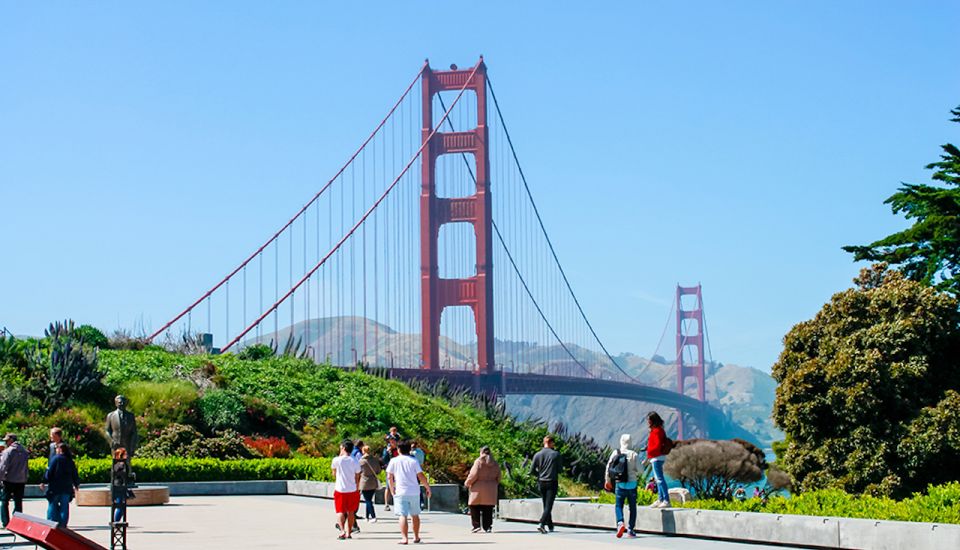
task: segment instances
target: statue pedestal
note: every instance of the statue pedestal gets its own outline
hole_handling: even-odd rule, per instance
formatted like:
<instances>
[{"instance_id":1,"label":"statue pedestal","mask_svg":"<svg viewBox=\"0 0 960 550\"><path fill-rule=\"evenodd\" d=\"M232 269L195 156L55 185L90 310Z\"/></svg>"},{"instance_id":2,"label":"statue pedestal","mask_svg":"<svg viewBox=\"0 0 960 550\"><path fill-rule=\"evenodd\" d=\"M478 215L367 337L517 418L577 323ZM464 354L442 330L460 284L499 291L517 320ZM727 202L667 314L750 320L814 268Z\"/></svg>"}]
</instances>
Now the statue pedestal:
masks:
<instances>
[{"instance_id":1,"label":"statue pedestal","mask_svg":"<svg viewBox=\"0 0 960 550\"><path fill-rule=\"evenodd\" d=\"M134 497L127 500L127 507L160 505L168 503L170 499L169 487L164 486L140 486L133 489ZM77 506L102 506L107 507L111 506L111 491L109 486L95 486L91 487L84 487L78 490L76 502Z\"/></svg>"}]
</instances>

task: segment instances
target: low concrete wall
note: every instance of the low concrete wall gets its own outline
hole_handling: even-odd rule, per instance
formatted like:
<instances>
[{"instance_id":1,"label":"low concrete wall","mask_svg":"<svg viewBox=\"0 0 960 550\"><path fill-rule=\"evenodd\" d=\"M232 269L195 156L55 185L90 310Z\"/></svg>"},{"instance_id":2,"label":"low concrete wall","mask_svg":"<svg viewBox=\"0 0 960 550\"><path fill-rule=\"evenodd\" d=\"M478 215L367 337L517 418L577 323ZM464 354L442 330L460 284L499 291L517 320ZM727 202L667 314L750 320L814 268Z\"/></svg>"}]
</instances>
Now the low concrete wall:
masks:
<instances>
[{"instance_id":1,"label":"low concrete wall","mask_svg":"<svg viewBox=\"0 0 960 550\"><path fill-rule=\"evenodd\" d=\"M639 508L637 519L637 531L671 535L814 547L874 550L891 550L905 548L913 550L960 548L960 525L883 521L843 518L718 511L677 508L673 509L659 509ZM553 512L554 523L566 525L614 529L615 525L613 505L569 502L556 502ZM500 500L500 517L507 520L533 522L538 521L543 508L539 499Z\"/></svg>"},{"instance_id":2,"label":"low concrete wall","mask_svg":"<svg viewBox=\"0 0 960 550\"><path fill-rule=\"evenodd\" d=\"M222 481L200 482L140 483L140 487L163 486L168 487L170 496L213 496L236 495L288 495L333 499L334 483L298 480L265 480L263 481ZM458 513L460 509L460 486L453 484L431 485L432 495L428 502L427 510ZM27 485L24 496L31 498L39 498L44 496L37 485ZM374 501L383 505L383 488L380 488ZM80 488L89 488L104 487L104 484L82 484Z\"/></svg>"}]
</instances>

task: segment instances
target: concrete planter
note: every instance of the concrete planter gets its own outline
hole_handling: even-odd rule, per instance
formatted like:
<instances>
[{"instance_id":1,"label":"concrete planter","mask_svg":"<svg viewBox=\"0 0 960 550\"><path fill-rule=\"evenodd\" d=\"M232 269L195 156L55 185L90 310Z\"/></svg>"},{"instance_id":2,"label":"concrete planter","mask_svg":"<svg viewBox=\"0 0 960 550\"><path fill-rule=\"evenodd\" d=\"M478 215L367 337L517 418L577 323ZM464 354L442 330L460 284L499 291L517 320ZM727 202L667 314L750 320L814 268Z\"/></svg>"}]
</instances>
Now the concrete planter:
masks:
<instances>
[{"instance_id":1,"label":"concrete planter","mask_svg":"<svg viewBox=\"0 0 960 550\"><path fill-rule=\"evenodd\" d=\"M876 550L890 550L906 548L913 550L960 548L960 525L868 520L861 519L686 509L659 509L639 508L637 520L637 530L650 533L798 546ZM553 512L555 524L612 529L615 527L613 505L569 502L556 502ZM532 499L500 500L500 515L502 519L517 521L538 522L542 509L541 501Z\"/></svg>"}]
</instances>

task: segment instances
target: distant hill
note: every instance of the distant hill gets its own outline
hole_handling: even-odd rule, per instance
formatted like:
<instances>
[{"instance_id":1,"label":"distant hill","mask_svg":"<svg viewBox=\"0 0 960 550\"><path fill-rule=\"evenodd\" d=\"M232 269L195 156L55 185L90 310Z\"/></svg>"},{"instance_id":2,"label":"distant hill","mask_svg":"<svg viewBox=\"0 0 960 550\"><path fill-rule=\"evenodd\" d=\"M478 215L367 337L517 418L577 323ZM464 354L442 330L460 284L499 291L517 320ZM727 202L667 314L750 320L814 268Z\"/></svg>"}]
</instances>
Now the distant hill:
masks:
<instances>
[{"instance_id":1,"label":"distant hill","mask_svg":"<svg viewBox=\"0 0 960 550\"><path fill-rule=\"evenodd\" d=\"M401 333L385 325L360 317L333 317L300 322L246 341L245 345L276 340L282 347L291 337L320 361L329 360L334 364L347 365L357 360L371 365L417 367L420 360L420 335L415 333ZM635 439L646 437L645 415L657 405L588 397L539 396L508 396L508 411L520 418L539 418L552 422L561 422L573 431L585 433L602 443L616 444L621 433L631 433ZM732 420L750 433L758 445L766 447L783 436L772 423L771 414L776 383L768 374L754 368L716 362L707 365L706 392L708 401L726 412ZM532 343L497 340L496 345L496 363L510 365L516 357L537 366L546 365L547 372L564 373L580 369L560 346L540 346ZM663 388L676 388L675 364L661 357L647 359L631 353L624 353L614 358L624 370L644 383ZM445 368L458 369L469 368L471 355L475 352L475 343L460 343L444 338L441 347L441 363ZM599 371L609 366L609 360L603 355L584 348L568 345L569 349L584 366ZM668 431L675 433L676 417L672 411L659 408L667 423ZM685 390L688 395L696 396L696 384L691 380Z\"/></svg>"}]
</instances>

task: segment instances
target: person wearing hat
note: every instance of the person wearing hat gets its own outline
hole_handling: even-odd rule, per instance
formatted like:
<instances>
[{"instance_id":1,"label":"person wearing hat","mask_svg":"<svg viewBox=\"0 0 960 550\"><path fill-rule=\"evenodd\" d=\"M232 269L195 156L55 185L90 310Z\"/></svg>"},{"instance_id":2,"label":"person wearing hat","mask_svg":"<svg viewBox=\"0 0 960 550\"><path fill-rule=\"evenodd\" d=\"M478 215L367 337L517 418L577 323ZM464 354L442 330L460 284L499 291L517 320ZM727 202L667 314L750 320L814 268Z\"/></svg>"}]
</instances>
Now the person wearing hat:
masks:
<instances>
[{"instance_id":1,"label":"person wearing hat","mask_svg":"<svg viewBox=\"0 0 960 550\"><path fill-rule=\"evenodd\" d=\"M29 455L25 448L18 442L15 434L7 433L4 437L5 448L0 455L0 483L2 483L2 498L0 498L0 523L4 528L10 521L9 507L9 500L14 500L14 512L22 512L24 491L27 480Z\"/></svg>"}]
</instances>

